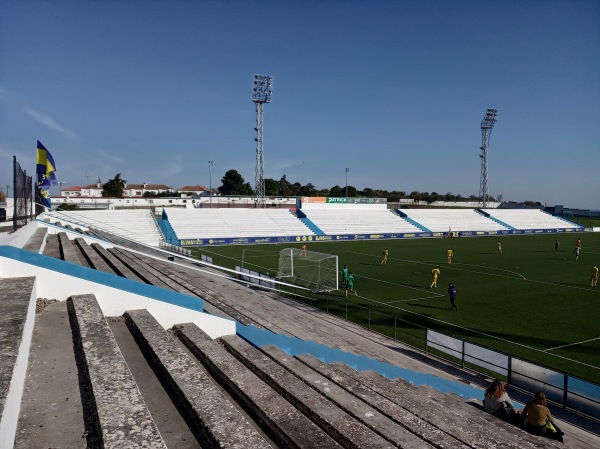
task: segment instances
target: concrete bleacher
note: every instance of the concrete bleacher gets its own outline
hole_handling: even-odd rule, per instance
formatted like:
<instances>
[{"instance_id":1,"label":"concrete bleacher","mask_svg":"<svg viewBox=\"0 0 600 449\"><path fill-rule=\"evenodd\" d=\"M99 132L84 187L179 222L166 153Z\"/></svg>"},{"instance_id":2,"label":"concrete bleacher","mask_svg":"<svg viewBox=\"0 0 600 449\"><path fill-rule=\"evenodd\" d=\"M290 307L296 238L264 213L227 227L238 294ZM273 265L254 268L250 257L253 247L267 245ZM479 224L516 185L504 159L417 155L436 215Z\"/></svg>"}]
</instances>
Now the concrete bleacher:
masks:
<instances>
[{"instance_id":1,"label":"concrete bleacher","mask_svg":"<svg viewBox=\"0 0 600 449\"><path fill-rule=\"evenodd\" d=\"M495 218L519 230L540 229L552 229L579 228L583 230L582 226L552 215L541 210L535 209L481 209L486 213Z\"/></svg>"},{"instance_id":2,"label":"concrete bleacher","mask_svg":"<svg viewBox=\"0 0 600 449\"><path fill-rule=\"evenodd\" d=\"M146 406L133 377L130 372L99 306L93 295L76 295L69 298L69 306L76 328L76 333L79 337L76 341L84 362L84 369L91 393L97 430L106 446L119 447L134 447L167 448Z\"/></svg>"},{"instance_id":3,"label":"concrete bleacher","mask_svg":"<svg viewBox=\"0 0 600 449\"><path fill-rule=\"evenodd\" d=\"M499 231L508 230L509 228L490 219L479 213L474 209L403 209L402 212L412 219L433 232L451 232L482 231Z\"/></svg>"},{"instance_id":4,"label":"concrete bleacher","mask_svg":"<svg viewBox=\"0 0 600 449\"><path fill-rule=\"evenodd\" d=\"M85 230L91 229L93 232L98 231L154 247L158 247L160 242L164 240L156 222L150 210L94 210L92 211L59 211L46 213L46 217L50 222L75 227L79 227Z\"/></svg>"},{"instance_id":5,"label":"concrete bleacher","mask_svg":"<svg viewBox=\"0 0 600 449\"><path fill-rule=\"evenodd\" d=\"M12 442L12 436L17 424L18 413L27 367L27 358L33 325L33 314L31 310L31 297L34 290L35 278L31 277L0 279L0 448L8 447Z\"/></svg>"},{"instance_id":6,"label":"concrete bleacher","mask_svg":"<svg viewBox=\"0 0 600 449\"><path fill-rule=\"evenodd\" d=\"M169 222L178 239L221 238L250 237L279 236L312 235L312 231L287 209L191 209L169 208L165 210Z\"/></svg>"},{"instance_id":7,"label":"concrete bleacher","mask_svg":"<svg viewBox=\"0 0 600 449\"><path fill-rule=\"evenodd\" d=\"M391 211L386 209L370 209L365 207L361 208L354 206L344 207L344 205L338 205L334 208L328 209L310 209L305 211L306 216L326 234L362 234L385 233L406 233L423 232L418 228Z\"/></svg>"},{"instance_id":8,"label":"concrete bleacher","mask_svg":"<svg viewBox=\"0 0 600 449\"><path fill-rule=\"evenodd\" d=\"M78 343L53 348L36 325L33 358L49 353L65 371L80 373L78 382L95 398L94 383L89 375L96 370L97 384L111 391L110 396L135 405L135 410L126 417L121 407L114 410L111 423L103 426L98 400L89 401L68 395L69 406L79 411L89 402L93 408L80 414L94 419L82 439L81 430L72 430L70 420L56 419L57 412L41 414L34 411L56 406L56 398L42 395L36 384L57 392L65 376L46 373L46 363L30 364L15 447L81 447L87 438L88 447L233 447L245 448L276 447L330 448L340 447L471 448L511 448L564 447L508 426L460 398L399 380L390 380L372 372L360 372L345 365L323 363L307 353L292 357L273 345L253 345L232 332L212 338L199 324L191 324L194 312L181 306L180 314L166 310L167 298L154 310L145 302L135 303L126 298L126 292L105 294L109 299L87 294L70 295L60 321L46 327L56 333L63 332ZM62 260L71 246L83 268L57 261L56 270L63 266L87 279L114 277L130 277L139 283L152 284L200 298L215 315L235 317L238 329L244 327L241 321L266 330L341 349L414 370L431 370L438 376L463 384L468 377L467 373L445 372L411 357L402 344L279 295L248 289L221 275L152 255L104 245L65 231L67 238L51 235L44 251ZM577 441L568 429L566 447L586 448L600 442L595 436ZM87 368L60 359L76 350ZM55 306L50 305L35 318L41 325ZM150 415L140 426L134 424L134 418ZM66 283L60 280L53 281L56 292ZM130 373L118 371L123 359ZM133 381L142 398L131 391ZM166 315L171 316L170 324L163 321ZM38 277L40 286L49 281Z\"/></svg>"}]
</instances>

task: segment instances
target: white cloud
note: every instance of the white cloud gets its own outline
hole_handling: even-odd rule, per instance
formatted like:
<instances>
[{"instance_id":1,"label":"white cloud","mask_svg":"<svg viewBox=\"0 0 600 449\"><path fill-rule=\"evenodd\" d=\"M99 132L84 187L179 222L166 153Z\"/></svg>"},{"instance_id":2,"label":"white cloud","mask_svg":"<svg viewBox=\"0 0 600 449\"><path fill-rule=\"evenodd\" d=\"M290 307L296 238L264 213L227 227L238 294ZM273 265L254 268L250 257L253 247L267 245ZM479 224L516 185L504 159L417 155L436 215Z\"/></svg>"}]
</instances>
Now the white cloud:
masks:
<instances>
[{"instance_id":1,"label":"white cloud","mask_svg":"<svg viewBox=\"0 0 600 449\"><path fill-rule=\"evenodd\" d=\"M77 134L72 130L67 127L60 124L55 118L48 114L40 111L19 95L2 85L0 85L0 99L6 103L14 106L39 123L69 137L77 137Z\"/></svg>"},{"instance_id":2,"label":"white cloud","mask_svg":"<svg viewBox=\"0 0 600 449\"><path fill-rule=\"evenodd\" d=\"M107 152L102 150L98 150L97 153L99 155L110 161L122 164L124 163L124 160Z\"/></svg>"},{"instance_id":3,"label":"white cloud","mask_svg":"<svg viewBox=\"0 0 600 449\"><path fill-rule=\"evenodd\" d=\"M54 118L49 115L37 110L29 105L22 105L21 110L35 120L43 125L44 125L67 136L71 137L75 137L77 136L75 132L63 126L57 122Z\"/></svg>"}]
</instances>

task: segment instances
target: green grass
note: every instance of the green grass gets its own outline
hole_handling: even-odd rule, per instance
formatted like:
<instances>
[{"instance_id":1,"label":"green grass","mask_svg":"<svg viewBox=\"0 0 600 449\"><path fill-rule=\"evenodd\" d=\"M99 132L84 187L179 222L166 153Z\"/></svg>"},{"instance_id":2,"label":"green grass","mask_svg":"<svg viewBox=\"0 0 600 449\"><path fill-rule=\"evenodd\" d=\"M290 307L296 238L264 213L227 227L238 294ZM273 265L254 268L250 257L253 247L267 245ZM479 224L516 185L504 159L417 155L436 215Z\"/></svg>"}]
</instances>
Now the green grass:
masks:
<instances>
[{"instance_id":1,"label":"green grass","mask_svg":"<svg viewBox=\"0 0 600 449\"><path fill-rule=\"evenodd\" d=\"M496 254L498 237L309 243L308 250L339 255L340 268L346 262L355 276L355 289L359 292L346 303L343 292L335 292L330 295L307 294L302 300L384 334L423 348L426 327L446 333L590 380L600 384L600 287L590 287L590 269L594 263L600 264L600 233L556 234L501 237L504 255ZM240 264L244 256L244 267L276 274L279 250L289 245L202 247L195 251L212 256L214 263L228 267ZM449 282L456 284L458 312L450 312L446 290ZM437 289L430 289L431 271L438 264L442 270ZM578 262L572 251L577 237L582 238L583 250ZM388 266L380 266L381 254L385 247L389 249ZM449 246L455 251L452 265L447 265L446 252ZM555 238L561 242L559 253L554 251Z\"/></svg>"},{"instance_id":2,"label":"green grass","mask_svg":"<svg viewBox=\"0 0 600 449\"><path fill-rule=\"evenodd\" d=\"M571 221L579 224L585 227L600 227L600 218L593 218L577 217L576 217L568 219Z\"/></svg>"}]
</instances>

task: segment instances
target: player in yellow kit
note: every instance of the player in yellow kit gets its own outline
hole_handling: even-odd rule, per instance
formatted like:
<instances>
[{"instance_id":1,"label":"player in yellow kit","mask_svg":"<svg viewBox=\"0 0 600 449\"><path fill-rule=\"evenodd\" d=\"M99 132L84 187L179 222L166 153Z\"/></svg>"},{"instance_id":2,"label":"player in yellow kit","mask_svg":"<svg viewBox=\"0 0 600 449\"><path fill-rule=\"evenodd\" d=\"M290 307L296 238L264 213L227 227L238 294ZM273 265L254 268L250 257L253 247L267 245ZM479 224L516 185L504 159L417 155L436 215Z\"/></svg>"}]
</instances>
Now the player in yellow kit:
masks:
<instances>
[{"instance_id":1,"label":"player in yellow kit","mask_svg":"<svg viewBox=\"0 0 600 449\"><path fill-rule=\"evenodd\" d=\"M453 252L451 248L448 248L447 252L448 264L452 264Z\"/></svg>"},{"instance_id":2,"label":"player in yellow kit","mask_svg":"<svg viewBox=\"0 0 600 449\"><path fill-rule=\"evenodd\" d=\"M299 256L299 257L304 256L306 257L307 255L306 253L307 247L306 243L304 243L301 248L301 252Z\"/></svg>"},{"instance_id":3,"label":"player in yellow kit","mask_svg":"<svg viewBox=\"0 0 600 449\"><path fill-rule=\"evenodd\" d=\"M433 280L431 285L430 288L437 288L437 280L439 276L441 273L439 266L436 266L436 268L432 269L432 272Z\"/></svg>"},{"instance_id":4,"label":"player in yellow kit","mask_svg":"<svg viewBox=\"0 0 600 449\"><path fill-rule=\"evenodd\" d=\"M498 254L502 255L503 254L502 243L501 241L498 241L497 251L497 255Z\"/></svg>"},{"instance_id":5,"label":"player in yellow kit","mask_svg":"<svg viewBox=\"0 0 600 449\"><path fill-rule=\"evenodd\" d=\"M596 264L594 264L591 270L591 285L592 287L596 287L598 283L599 275L599 269Z\"/></svg>"},{"instance_id":6,"label":"player in yellow kit","mask_svg":"<svg viewBox=\"0 0 600 449\"><path fill-rule=\"evenodd\" d=\"M382 260L380 265L386 265L387 263L388 256L389 254L388 249L385 249L382 254Z\"/></svg>"}]
</instances>

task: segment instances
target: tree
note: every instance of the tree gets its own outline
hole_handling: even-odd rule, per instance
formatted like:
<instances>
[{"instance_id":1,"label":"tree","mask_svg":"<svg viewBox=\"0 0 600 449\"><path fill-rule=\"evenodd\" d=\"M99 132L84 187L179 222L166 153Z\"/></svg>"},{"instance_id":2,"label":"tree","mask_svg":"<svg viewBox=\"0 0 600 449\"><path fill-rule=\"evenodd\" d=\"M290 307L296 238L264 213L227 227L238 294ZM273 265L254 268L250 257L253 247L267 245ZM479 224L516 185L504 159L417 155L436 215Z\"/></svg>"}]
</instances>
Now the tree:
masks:
<instances>
[{"instance_id":1,"label":"tree","mask_svg":"<svg viewBox=\"0 0 600 449\"><path fill-rule=\"evenodd\" d=\"M326 196L333 197L343 197L345 196L345 192L343 188L342 188L338 185L336 185L331 188L328 195Z\"/></svg>"},{"instance_id":2,"label":"tree","mask_svg":"<svg viewBox=\"0 0 600 449\"><path fill-rule=\"evenodd\" d=\"M292 196L292 186L286 178L286 177L285 173L280 180L279 183L279 195L282 196Z\"/></svg>"},{"instance_id":3,"label":"tree","mask_svg":"<svg viewBox=\"0 0 600 449\"><path fill-rule=\"evenodd\" d=\"M78 210L79 208L77 204L69 203L61 203L56 209L57 211L68 210Z\"/></svg>"},{"instance_id":4,"label":"tree","mask_svg":"<svg viewBox=\"0 0 600 449\"><path fill-rule=\"evenodd\" d=\"M303 196L317 196L317 191L313 184L309 183L301 187L300 194Z\"/></svg>"},{"instance_id":5,"label":"tree","mask_svg":"<svg viewBox=\"0 0 600 449\"><path fill-rule=\"evenodd\" d=\"M253 193L252 189L249 183L246 183L241 175L234 169L229 169L225 174L221 181L223 185L218 188L219 192L223 195L252 195Z\"/></svg>"},{"instance_id":6,"label":"tree","mask_svg":"<svg viewBox=\"0 0 600 449\"><path fill-rule=\"evenodd\" d=\"M265 196L279 196L279 184L276 180L269 178L267 178L263 181L265 181Z\"/></svg>"},{"instance_id":7,"label":"tree","mask_svg":"<svg viewBox=\"0 0 600 449\"><path fill-rule=\"evenodd\" d=\"M114 178L110 180L101 187L103 187L102 194L101 192L102 197L113 197L122 198L124 195L125 184L125 180L121 179L121 173L118 173Z\"/></svg>"}]
</instances>

